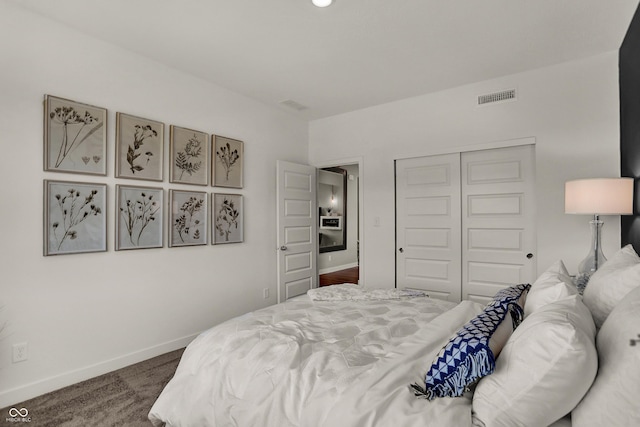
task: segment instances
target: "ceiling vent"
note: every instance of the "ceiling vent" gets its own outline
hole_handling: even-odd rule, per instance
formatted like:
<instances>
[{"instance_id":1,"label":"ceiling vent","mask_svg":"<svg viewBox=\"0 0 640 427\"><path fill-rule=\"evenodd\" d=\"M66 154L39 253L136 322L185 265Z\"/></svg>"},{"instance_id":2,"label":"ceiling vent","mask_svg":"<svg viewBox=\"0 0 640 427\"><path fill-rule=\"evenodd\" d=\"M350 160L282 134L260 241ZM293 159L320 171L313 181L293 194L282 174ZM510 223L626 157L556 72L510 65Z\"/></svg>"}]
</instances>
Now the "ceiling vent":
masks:
<instances>
[{"instance_id":1,"label":"ceiling vent","mask_svg":"<svg viewBox=\"0 0 640 427\"><path fill-rule=\"evenodd\" d=\"M286 100L281 102L281 104L295 110L300 111L306 110L309 108L295 101L291 100Z\"/></svg>"},{"instance_id":2,"label":"ceiling vent","mask_svg":"<svg viewBox=\"0 0 640 427\"><path fill-rule=\"evenodd\" d=\"M516 89L510 89L506 90L488 94L478 96L478 105L483 105L491 103L502 102L516 99Z\"/></svg>"}]
</instances>

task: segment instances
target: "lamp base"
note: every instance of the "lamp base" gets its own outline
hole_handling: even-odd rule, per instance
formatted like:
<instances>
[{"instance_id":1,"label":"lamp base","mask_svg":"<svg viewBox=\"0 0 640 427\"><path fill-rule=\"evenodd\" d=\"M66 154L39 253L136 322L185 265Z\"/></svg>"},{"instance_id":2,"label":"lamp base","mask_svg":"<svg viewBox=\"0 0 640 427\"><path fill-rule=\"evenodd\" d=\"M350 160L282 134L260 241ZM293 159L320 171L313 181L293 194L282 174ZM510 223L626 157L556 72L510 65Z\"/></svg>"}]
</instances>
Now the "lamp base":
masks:
<instances>
[{"instance_id":1,"label":"lamp base","mask_svg":"<svg viewBox=\"0 0 640 427\"><path fill-rule=\"evenodd\" d=\"M579 291L582 292L592 274L607 261L607 260L603 253L601 246L601 229L604 223L604 222L600 220L598 215L594 215L594 219L590 221L591 232L592 236L590 250L585 259L581 261L578 267L578 273L576 283Z\"/></svg>"}]
</instances>

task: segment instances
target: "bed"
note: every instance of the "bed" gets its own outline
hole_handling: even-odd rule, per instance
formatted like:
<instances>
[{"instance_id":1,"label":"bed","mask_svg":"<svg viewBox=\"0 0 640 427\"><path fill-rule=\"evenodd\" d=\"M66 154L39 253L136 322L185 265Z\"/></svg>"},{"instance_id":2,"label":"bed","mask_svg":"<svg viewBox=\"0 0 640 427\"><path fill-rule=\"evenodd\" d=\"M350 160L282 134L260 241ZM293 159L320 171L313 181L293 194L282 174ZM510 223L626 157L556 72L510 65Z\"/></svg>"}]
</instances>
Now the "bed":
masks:
<instances>
[{"instance_id":1,"label":"bed","mask_svg":"<svg viewBox=\"0 0 640 427\"><path fill-rule=\"evenodd\" d=\"M407 426L617 426L640 425L640 408L636 402L640 393L640 275L640 259L629 245L618 252L592 277L583 295L579 295L561 260L552 265L531 285L518 285L499 295L487 306L468 301L453 303L425 297L418 292L399 290L365 290L354 285L336 285L229 320L199 335L186 349L175 374L152 407L148 417L155 426ZM465 339L477 331L487 336L471 345ZM477 320L496 317L493 328Z\"/></svg>"}]
</instances>

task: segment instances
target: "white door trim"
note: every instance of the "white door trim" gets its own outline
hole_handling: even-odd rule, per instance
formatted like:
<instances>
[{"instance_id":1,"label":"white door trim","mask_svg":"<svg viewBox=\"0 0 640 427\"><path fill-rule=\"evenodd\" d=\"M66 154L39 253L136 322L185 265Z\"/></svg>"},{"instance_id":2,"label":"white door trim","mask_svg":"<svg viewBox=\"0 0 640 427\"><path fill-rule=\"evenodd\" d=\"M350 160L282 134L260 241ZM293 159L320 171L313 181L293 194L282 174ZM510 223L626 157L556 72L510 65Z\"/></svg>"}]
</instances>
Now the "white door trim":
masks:
<instances>
[{"instance_id":1,"label":"white door trim","mask_svg":"<svg viewBox=\"0 0 640 427\"><path fill-rule=\"evenodd\" d=\"M401 160L422 157L426 157L438 155L461 153L473 151L479 151L500 148L512 147L526 145L536 145L536 137L525 137L516 139L489 142L455 147L429 148L426 152L413 154L408 157L404 156L400 157L394 157L393 160Z\"/></svg>"}]
</instances>

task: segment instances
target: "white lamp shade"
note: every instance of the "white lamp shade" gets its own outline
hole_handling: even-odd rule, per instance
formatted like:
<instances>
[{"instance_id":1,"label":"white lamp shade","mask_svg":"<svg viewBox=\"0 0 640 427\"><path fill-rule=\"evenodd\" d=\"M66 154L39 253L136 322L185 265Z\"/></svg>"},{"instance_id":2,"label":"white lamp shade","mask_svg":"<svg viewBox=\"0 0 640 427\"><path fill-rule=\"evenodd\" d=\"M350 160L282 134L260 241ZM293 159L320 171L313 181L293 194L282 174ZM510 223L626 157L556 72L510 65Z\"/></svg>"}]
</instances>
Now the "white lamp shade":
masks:
<instances>
[{"instance_id":1,"label":"white lamp shade","mask_svg":"<svg viewBox=\"0 0 640 427\"><path fill-rule=\"evenodd\" d=\"M629 214L633 214L633 198L634 178L599 178L595 179L584 179L565 182L565 213L572 214L614 215Z\"/></svg>"}]
</instances>

